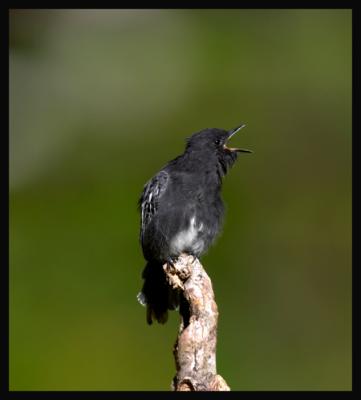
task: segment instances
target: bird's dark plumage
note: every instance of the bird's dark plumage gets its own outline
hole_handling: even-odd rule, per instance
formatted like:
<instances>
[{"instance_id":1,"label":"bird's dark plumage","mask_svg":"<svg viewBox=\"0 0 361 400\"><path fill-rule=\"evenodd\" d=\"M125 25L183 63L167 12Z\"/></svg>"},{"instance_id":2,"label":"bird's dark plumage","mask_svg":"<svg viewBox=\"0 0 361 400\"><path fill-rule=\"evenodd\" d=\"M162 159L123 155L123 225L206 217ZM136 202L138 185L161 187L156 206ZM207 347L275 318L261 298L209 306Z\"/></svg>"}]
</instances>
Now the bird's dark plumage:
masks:
<instances>
[{"instance_id":1,"label":"bird's dark plumage","mask_svg":"<svg viewBox=\"0 0 361 400\"><path fill-rule=\"evenodd\" d=\"M183 252L199 257L207 250L219 232L221 227L224 208L221 196L221 188L222 178L236 160L238 152L250 152L249 150L227 147L227 140L244 125L230 131L215 128L205 129L192 135L187 141L184 153L168 163L152 178L145 185L139 203L141 219L140 239L144 256L147 261L143 274L144 284L138 298L141 303L147 306L147 322L151 325L153 317L159 322L164 323L167 319L168 309L175 309L178 305L178 293L167 284L162 265L166 262L172 262Z\"/></svg>"}]
</instances>

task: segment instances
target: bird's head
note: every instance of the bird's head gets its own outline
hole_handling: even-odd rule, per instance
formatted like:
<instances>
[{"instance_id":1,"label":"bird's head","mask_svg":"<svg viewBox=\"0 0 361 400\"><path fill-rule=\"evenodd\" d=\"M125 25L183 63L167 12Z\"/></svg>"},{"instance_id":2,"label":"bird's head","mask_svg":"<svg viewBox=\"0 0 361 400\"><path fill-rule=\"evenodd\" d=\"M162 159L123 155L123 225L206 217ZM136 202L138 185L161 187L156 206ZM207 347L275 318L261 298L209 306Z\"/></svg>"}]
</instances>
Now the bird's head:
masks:
<instances>
[{"instance_id":1,"label":"bird's head","mask_svg":"<svg viewBox=\"0 0 361 400\"><path fill-rule=\"evenodd\" d=\"M189 138L187 140L186 152L197 153L203 153L205 157L216 159L221 169L222 175L226 175L227 171L233 164L236 160L239 153L252 153L251 150L228 146L228 142L231 137L245 126L245 124L241 124L241 125L229 131L216 128L207 128L194 134Z\"/></svg>"}]
</instances>

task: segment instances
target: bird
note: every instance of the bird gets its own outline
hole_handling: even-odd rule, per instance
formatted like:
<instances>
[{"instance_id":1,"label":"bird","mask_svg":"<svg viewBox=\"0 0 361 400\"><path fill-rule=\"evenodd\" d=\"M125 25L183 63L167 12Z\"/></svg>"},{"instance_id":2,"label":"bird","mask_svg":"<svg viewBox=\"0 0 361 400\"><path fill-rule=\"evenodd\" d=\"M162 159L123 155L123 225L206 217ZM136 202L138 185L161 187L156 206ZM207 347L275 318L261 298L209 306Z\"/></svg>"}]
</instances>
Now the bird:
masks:
<instances>
[{"instance_id":1,"label":"bird","mask_svg":"<svg viewBox=\"0 0 361 400\"><path fill-rule=\"evenodd\" d=\"M227 130L216 128L207 128L193 134L186 140L184 153L170 161L144 185L138 204L141 219L139 238L144 257L147 262L142 274L143 286L137 297L139 302L146 307L146 322L152 325L153 319L162 324L168 320L168 310L174 310L180 305L179 293L167 283L165 273L163 269L164 264L174 265L180 254L185 253L197 258L201 257L208 249L215 240L222 227L224 214L224 206L221 194L222 180L237 159L239 153L253 153L247 149L228 147L228 140L244 127L243 123L232 130Z\"/></svg>"}]
</instances>

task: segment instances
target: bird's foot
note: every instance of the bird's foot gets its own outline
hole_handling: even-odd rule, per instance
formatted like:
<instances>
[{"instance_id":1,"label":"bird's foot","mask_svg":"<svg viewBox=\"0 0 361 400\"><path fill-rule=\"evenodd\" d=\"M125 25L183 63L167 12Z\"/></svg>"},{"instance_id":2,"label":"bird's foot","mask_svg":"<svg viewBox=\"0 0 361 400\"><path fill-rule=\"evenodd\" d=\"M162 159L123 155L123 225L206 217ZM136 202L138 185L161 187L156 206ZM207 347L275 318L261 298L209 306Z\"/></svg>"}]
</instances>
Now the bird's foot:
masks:
<instances>
[{"instance_id":1,"label":"bird's foot","mask_svg":"<svg viewBox=\"0 0 361 400\"><path fill-rule=\"evenodd\" d=\"M177 289L179 288L184 289L183 283L182 282L177 273L178 273L177 269L175 265L178 260L178 257L168 257L165 264L163 266L168 282L173 288L173 289Z\"/></svg>"},{"instance_id":2,"label":"bird's foot","mask_svg":"<svg viewBox=\"0 0 361 400\"><path fill-rule=\"evenodd\" d=\"M169 269L171 270L175 270L175 265L178 260L178 257L173 256L169 256L166 261L167 264Z\"/></svg>"}]
</instances>

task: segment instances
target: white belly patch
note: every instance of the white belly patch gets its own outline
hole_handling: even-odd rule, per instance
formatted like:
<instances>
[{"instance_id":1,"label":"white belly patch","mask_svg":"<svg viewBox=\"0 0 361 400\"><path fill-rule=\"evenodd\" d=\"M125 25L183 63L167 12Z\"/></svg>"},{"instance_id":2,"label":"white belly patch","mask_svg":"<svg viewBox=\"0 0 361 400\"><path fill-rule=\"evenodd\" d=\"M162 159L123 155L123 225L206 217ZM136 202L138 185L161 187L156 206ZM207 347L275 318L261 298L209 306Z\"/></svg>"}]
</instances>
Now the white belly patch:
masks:
<instances>
[{"instance_id":1,"label":"white belly patch","mask_svg":"<svg viewBox=\"0 0 361 400\"><path fill-rule=\"evenodd\" d=\"M199 232L201 232L203 228L203 224L197 225L195 215L190 220L189 225L187 229L180 232L171 240L170 247L171 252L175 254L179 254L184 251L189 250L195 253L203 252L202 251L204 244L203 240L199 238Z\"/></svg>"}]
</instances>

